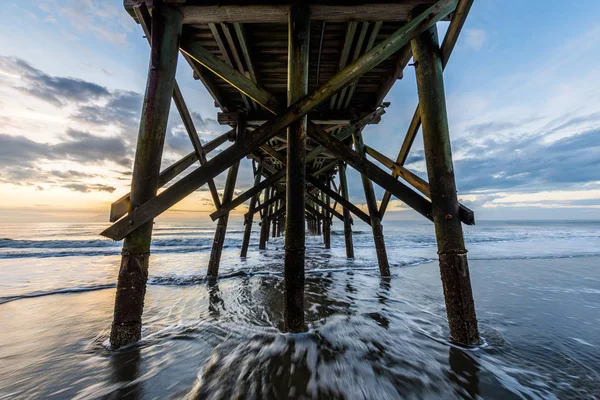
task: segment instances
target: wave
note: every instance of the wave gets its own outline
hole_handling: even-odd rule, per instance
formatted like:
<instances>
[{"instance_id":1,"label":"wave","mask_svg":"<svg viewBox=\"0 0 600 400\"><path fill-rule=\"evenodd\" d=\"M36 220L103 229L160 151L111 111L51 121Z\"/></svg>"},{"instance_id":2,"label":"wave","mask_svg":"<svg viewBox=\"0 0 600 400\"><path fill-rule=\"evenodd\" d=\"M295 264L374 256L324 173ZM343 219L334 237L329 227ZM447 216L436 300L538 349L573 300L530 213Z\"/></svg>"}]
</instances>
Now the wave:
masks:
<instances>
[{"instance_id":1,"label":"wave","mask_svg":"<svg viewBox=\"0 0 600 400\"><path fill-rule=\"evenodd\" d=\"M0 304L3 304L18 300L32 298L42 297L51 295L62 294L68 294L86 292L115 288L117 284L106 284L104 285L100 285L88 286L69 288L57 289L49 291L45 291L29 293L14 296L0 297Z\"/></svg>"}]
</instances>

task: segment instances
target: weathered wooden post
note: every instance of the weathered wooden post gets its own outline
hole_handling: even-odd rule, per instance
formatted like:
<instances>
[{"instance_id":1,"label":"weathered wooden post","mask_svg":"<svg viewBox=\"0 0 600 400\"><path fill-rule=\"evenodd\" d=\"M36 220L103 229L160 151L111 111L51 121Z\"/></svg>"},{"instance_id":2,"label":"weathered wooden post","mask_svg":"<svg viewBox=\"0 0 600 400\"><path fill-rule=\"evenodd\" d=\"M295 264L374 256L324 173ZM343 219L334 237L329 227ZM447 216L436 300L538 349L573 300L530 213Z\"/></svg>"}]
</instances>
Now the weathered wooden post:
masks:
<instances>
[{"instance_id":1,"label":"weathered wooden post","mask_svg":"<svg viewBox=\"0 0 600 400\"><path fill-rule=\"evenodd\" d=\"M371 222L371 225L378 262L381 276L389 276L390 272L383 232L380 215L377 206L377 202L372 182L368 177L361 173L361 178ZM356 151L364 158L365 156L365 148L362 137L362 131L358 130L353 133L353 139Z\"/></svg>"},{"instance_id":2,"label":"weathered wooden post","mask_svg":"<svg viewBox=\"0 0 600 400\"><path fill-rule=\"evenodd\" d=\"M281 229L284 223L284 216L282 215L277 218L277 228L276 235L277 237L281 237ZM280 208L284 207L284 200L282 199L278 201L279 207Z\"/></svg>"},{"instance_id":3,"label":"weathered wooden post","mask_svg":"<svg viewBox=\"0 0 600 400\"><path fill-rule=\"evenodd\" d=\"M412 40L412 51L415 62L424 145L438 249L441 277L443 285L451 339L466 344L472 344L479 341L479 335L465 247L464 242L455 182L447 117L441 60L436 27L433 26Z\"/></svg>"},{"instance_id":4,"label":"weathered wooden post","mask_svg":"<svg viewBox=\"0 0 600 400\"><path fill-rule=\"evenodd\" d=\"M353 242L352 233L352 219L349 210L345 207L343 207L344 229L344 233L346 250L347 258L354 258ZM343 198L348 201L349 197L346 174L346 167L344 162L340 162L339 167L339 176L341 189Z\"/></svg>"},{"instance_id":5,"label":"weathered wooden post","mask_svg":"<svg viewBox=\"0 0 600 400\"><path fill-rule=\"evenodd\" d=\"M269 223L269 211L270 207L266 207L263 212L263 217L261 223L261 227L259 245L259 250L266 250L266 244L268 235ZM271 189L272 188L268 187L264 189L264 199L263 204L269 201Z\"/></svg>"},{"instance_id":6,"label":"weathered wooden post","mask_svg":"<svg viewBox=\"0 0 600 400\"><path fill-rule=\"evenodd\" d=\"M325 218L323 224L323 231L324 243L325 249L331 249L330 241L332 214L325 208ZM326 174L326 181L325 183L328 189L331 189L331 183L330 176ZM325 197L325 204L330 208L330 195L323 193Z\"/></svg>"},{"instance_id":7,"label":"weathered wooden post","mask_svg":"<svg viewBox=\"0 0 600 400\"><path fill-rule=\"evenodd\" d=\"M307 117L305 115L296 122L290 125L287 130L287 167L285 241L284 274L285 282L284 305L284 320L285 330L291 332L301 332L306 330L304 319L304 283L305 245L305 217L306 141ZM308 74L310 27L310 11L308 6L293 6L290 11L288 21L288 105L292 104L307 94L308 90Z\"/></svg>"},{"instance_id":8,"label":"weathered wooden post","mask_svg":"<svg viewBox=\"0 0 600 400\"><path fill-rule=\"evenodd\" d=\"M130 201L132 210L156 196L159 185L159 174L169 112L174 86L180 37L183 17L179 11L166 5L162 6L157 2L152 16L151 57L137 143L131 187ZM111 347L116 349L136 342L141 338L142 317L146 287L153 220L149 220L124 238L122 257L117 283L113 322L110 337Z\"/></svg>"},{"instance_id":9,"label":"weathered wooden post","mask_svg":"<svg viewBox=\"0 0 600 400\"><path fill-rule=\"evenodd\" d=\"M243 239L240 256L246 258L249 245L253 221L253 213L244 216L245 229ZM254 180L254 186L257 186L260 182L261 178L262 166L257 166L254 172L255 173ZM260 193L258 193L251 198L249 206L249 210L253 210L255 207Z\"/></svg>"},{"instance_id":10,"label":"weathered wooden post","mask_svg":"<svg viewBox=\"0 0 600 400\"><path fill-rule=\"evenodd\" d=\"M230 212L228 210L223 216L219 217L215 231L215 235L207 270L207 278L214 278L218 277L221 256L227 229L228 221ZM239 169L240 161L231 166L228 172L224 189L222 203L226 204L232 201ZM244 136L246 129L246 125L244 120L240 119L236 128L236 140L240 140Z\"/></svg>"}]
</instances>

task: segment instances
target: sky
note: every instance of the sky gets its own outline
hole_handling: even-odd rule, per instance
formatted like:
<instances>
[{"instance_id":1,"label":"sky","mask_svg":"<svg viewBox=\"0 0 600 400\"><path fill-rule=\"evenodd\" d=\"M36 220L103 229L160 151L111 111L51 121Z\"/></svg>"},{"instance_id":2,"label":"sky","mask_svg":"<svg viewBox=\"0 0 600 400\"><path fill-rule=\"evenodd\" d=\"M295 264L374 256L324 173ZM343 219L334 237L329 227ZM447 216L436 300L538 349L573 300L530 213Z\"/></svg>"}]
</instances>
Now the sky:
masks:
<instances>
[{"instance_id":1,"label":"sky","mask_svg":"<svg viewBox=\"0 0 600 400\"><path fill-rule=\"evenodd\" d=\"M600 219L600 2L596 0L476 0L444 74L450 131L458 192L462 202L475 211L476 219ZM148 65L149 48L140 28L123 9L122 0L4 0L0 12L0 121L0 218L7 220L78 218L86 214L106 221L110 204L128 191ZM418 100L414 70L410 66L385 99L391 103L380 124L368 126L363 133L366 143L395 160ZM207 141L228 129L215 122L218 110L204 87L193 79L190 68L180 59L177 78L202 140ZM193 150L178 115L172 106L163 160L163 168ZM172 215L206 215L214 210L208 192L200 189L173 208ZM406 166L426 178L421 136L419 132ZM348 169L351 201L364 206L364 194L358 172ZM386 219L415 219L420 217L397 200L392 201ZM236 189L238 193L252 186L251 161L243 159ZM437 24L441 36L447 28L447 23ZM225 172L215 181L222 190ZM380 200L384 191L376 186L376 194Z\"/></svg>"}]
</instances>

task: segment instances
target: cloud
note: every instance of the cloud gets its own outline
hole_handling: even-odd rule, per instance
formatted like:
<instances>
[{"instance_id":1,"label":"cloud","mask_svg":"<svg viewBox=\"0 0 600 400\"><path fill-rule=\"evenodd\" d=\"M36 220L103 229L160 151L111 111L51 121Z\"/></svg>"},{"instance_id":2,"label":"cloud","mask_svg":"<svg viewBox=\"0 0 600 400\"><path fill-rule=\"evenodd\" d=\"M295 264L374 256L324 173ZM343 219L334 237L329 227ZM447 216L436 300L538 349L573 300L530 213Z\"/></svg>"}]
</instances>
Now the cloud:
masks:
<instances>
[{"instance_id":1,"label":"cloud","mask_svg":"<svg viewBox=\"0 0 600 400\"><path fill-rule=\"evenodd\" d=\"M473 50L478 51L482 49L487 39L487 35L485 31L481 29L467 29L465 32L465 42L467 46Z\"/></svg>"},{"instance_id":2,"label":"cloud","mask_svg":"<svg viewBox=\"0 0 600 400\"><path fill-rule=\"evenodd\" d=\"M99 184L67 184L62 186L63 187L75 191L84 193L95 192L104 192L113 193L116 189L115 187L107 185Z\"/></svg>"},{"instance_id":3,"label":"cloud","mask_svg":"<svg viewBox=\"0 0 600 400\"><path fill-rule=\"evenodd\" d=\"M109 96L109 91L100 85L75 78L51 76L33 67L25 61L20 58L0 56L0 74L12 76L11 82L13 87L50 103L61 108L69 102L87 102Z\"/></svg>"},{"instance_id":4,"label":"cloud","mask_svg":"<svg viewBox=\"0 0 600 400\"><path fill-rule=\"evenodd\" d=\"M462 149L462 157L454 162L458 186L461 192L510 190L526 188L530 190L541 190L576 187L581 184L600 182L600 129L592 129L573 136L564 137L549 143L545 141L546 134L527 136L520 134L516 128L510 138L496 138L492 135L486 135L483 141L472 144L468 138L456 140L452 147Z\"/></svg>"},{"instance_id":5,"label":"cloud","mask_svg":"<svg viewBox=\"0 0 600 400\"><path fill-rule=\"evenodd\" d=\"M24 137L0 134L0 182L23 186L56 185L83 192L97 191L110 192L115 189L111 186L85 183L81 182L103 176L97 174L71 170L64 171L44 168L44 164L51 165L68 161L84 166L89 165L97 166L109 161L125 167L131 167L131 150L125 141L117 137L99 137L86 132L70 130L64 136L63 141L53 144L36 142Z\"/></svg>"}]
</instances>

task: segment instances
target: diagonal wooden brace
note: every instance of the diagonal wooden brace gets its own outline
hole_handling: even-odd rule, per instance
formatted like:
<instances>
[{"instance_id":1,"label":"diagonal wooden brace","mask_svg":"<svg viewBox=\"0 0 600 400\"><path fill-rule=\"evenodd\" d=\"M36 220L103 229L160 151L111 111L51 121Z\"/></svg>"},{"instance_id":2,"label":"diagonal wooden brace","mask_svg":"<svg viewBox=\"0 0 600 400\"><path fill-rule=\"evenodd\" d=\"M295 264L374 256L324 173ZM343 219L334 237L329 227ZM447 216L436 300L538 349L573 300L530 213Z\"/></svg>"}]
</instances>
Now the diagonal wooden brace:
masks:
<instances>
[{"instance_id":1,"label":"diagonal wooden brace","mask_svg":"<svg viewBox=\"0 0 600 400\"><path fill-rule=\"evenodd\" d=\"M254 186L238 196L237 198L229 202L224 204L220 209L209 215L213 221L226 214L231 210L240 205L251 198L251 197L277 182L279 180L285 176L285 170L281 170L281 171L277 173L272 175L268 178L259 183L258 185Z\"/></svg>"},{"instance_id":2,"label":"diagonal wooden brace","mask_svg":"<svg viewBox=\"0 0 600 400\"><path fill-rule=\"evenodd\" d=\"M335 138L328 134L315 124L309 124L309 136L314 140L318 142L342 159L358 171L380 186L389 191L416 211L430 220L433 220L431 202L421 196L366 159Z\"/></svg>"}]
</instances>

